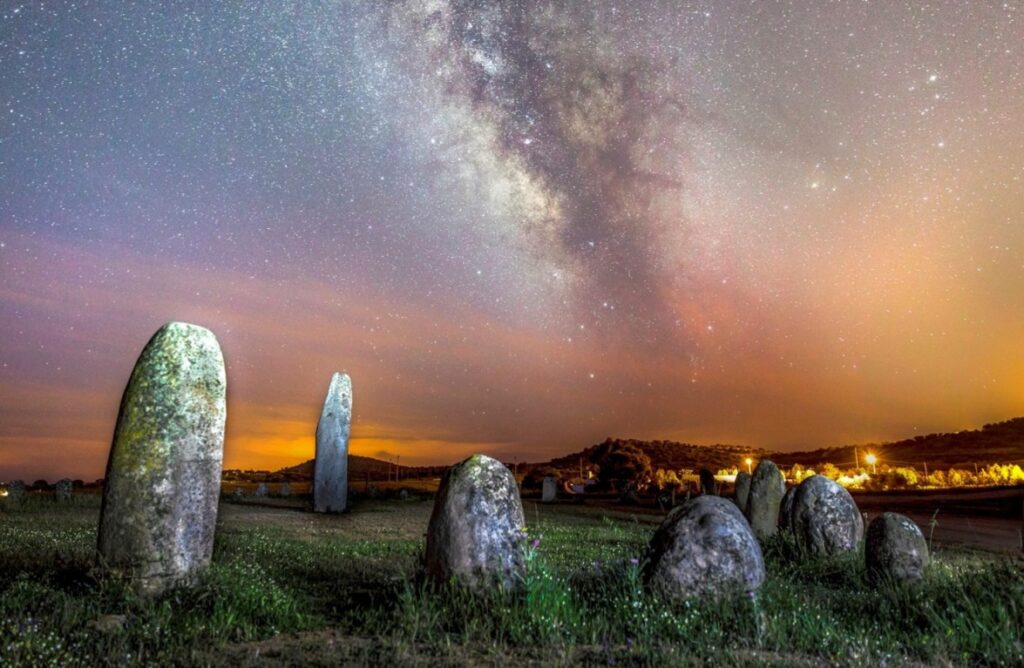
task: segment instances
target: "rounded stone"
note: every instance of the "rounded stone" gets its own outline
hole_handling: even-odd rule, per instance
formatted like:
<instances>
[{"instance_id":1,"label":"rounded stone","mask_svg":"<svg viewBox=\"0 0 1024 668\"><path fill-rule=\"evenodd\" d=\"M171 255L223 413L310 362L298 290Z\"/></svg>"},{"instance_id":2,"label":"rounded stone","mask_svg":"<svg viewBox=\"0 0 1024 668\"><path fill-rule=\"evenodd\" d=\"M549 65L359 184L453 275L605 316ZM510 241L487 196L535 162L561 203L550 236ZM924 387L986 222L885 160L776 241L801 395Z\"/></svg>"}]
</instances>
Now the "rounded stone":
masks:
<instances>
[{"instance_id":1,"label":"rounded stone","mask_svg":"<svg viewBox=\"0 0 1024 668\"><path fill-rule=\"evenodd\" d=\"M289 483L285 482L285 483L281 484L278 490L278 495L281 497L289 497L291 494L291 488Z\"/></svg>"},{"instance_id":2,"label":"rounded stone","mask_svg":"<svg viewBox=\"0 0 1024 668\"><path fill-rule=\"evenodd\" d=\"M544 476L542 483L542 503L550 503L555 501L557 497L557 481L555 477L551 476Z\"/></svg>"},{"instance_id":3,"label":"rounded stone","mask_svg":"<svg viewBox=\"0 0 1024 668\"><path fill-rule=\"evenodd\" d=\"M742 510L746 509L750 490L751 480L751 475L745 472L739 472L736 477L735 484L735 492L734 497L738 508Z\"/></svg>"},{"instance_id":4,"label":"rounded stone","mask_svg":"<svg viewBox=\"0 0 1024 668\"><path fill-rule=\"evenodd\" d=\"M782 474L774 463L767 459L762 459L758 464L751 479L745 514L750 524L754 535L762 542L774 536L777 531L779 514L782 498L785 492L785 481Z\"/></svg>"},{"instance_id":5,"label":"rounded stone","mask_svg":"<svg viewBox=\"0 0 1024 668\"><path fill-rule=\"evenodd\" d=\"M73 495L73 482L69 479L60 479L55 485L55 499L60 502L65 502L70 501Z\"/></svg>"},{"instance_id":6,"label":"rounded stone","mask_svg":"<svg viewBox=\"0 0 1024 668\"><path fill-rule=\"evenodd\" d=\"M672 511L653 536L648 549L648 564L645 570L645 580L652 589L673 600L680 600L699 595L720 595L732 592L753 592L760 587L765 577L765 564L761 549L746 520L733 502L716 496L704 495L689 500Z\"/></svg>"},{"instance_id":7,"label":"rounded stone","mask_svg":"<svg viewBox=\"0 0 1024 668\"><path fill-rule=\"evenodd\" d=\"M905 515L890 512L886 512L875 518L868 527L865 543L865 561L868 574L873 581L889 580L896 582L911 582L921 580L930 561L930 557L926 540L917 524Z\"/></svg>"},{"instance_id":8,"label":"rounded stone","mask_svg":"<svg viewBox=\"0 0 1024 668\"><path fill-rule=\"evenodd\" d=\"M791 518L791 527L798 543L811 554L822 556L830 556L857 550L864 533L863 519L850 493L835 481L820 475L814 475L804 480L798 487L794 497Z\"/></svg>"},{"instance_id":9,"label":"rounded stone","mask_svg":"<svg viewBox=\"0 0 1024 668\"><path fill-rule=\"evenodd\" d=\"M780 503L779 520L779 528L784 529L790 529L792 522L792 516L793 502L797 487L793 486L788 488L785 492Z\"/></svg>"},{"instance_id":10,"label":"rounded stone","mask_svg":"<svg viewBox=\"0 0 1024 668\"><path fill-rule=\"evenodd\" d=\"M428 526L426 541L425 566L427 578L440 583L455 581L470 588L483 588L496 583L506 588L515 588L521 583L524 566L525 519L516 481L511 471L500 462L484 455L475 455L447 470L441 481Z\"/></svg>"},{"instance_id":11,"label":"rounded stone","mask_svg":"<svg viewBox=\"0 0 1024 668\"><path fill-rule=\"evenodd\" d=\"M162 327L145 346L135 366L123 396L108 463L98 536L98 551L102 565L125 572L140 595L155 595L175 586L192 584L209 564L213 546L222 467L226 403L226 378L223 358L217 340L208 329L174 321Z\"/></svg>"}]
</instances>

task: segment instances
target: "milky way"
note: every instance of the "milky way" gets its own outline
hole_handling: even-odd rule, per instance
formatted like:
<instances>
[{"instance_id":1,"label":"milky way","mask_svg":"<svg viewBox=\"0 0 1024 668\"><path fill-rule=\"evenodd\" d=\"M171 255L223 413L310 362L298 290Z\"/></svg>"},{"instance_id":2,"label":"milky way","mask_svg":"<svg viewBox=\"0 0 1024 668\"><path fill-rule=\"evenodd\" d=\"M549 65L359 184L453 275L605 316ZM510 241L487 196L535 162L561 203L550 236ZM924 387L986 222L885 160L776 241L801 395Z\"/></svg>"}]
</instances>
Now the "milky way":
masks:
<instances>
[{"instance_id":1,"label":"milky way","mask_svg":"<svg viewBox=\"0 0 1024 668\"><path fill-rule=\"evenodd\" d=\"M356 399L354 452L411 462L448 462L477 450L519 460L545 458L612 436L746 443L781 448L832 445L968 427L1024 413L1024 311L1024 30L1020 3L682 3L397 1L385 2L265 3L4 3L0 19L0 474L100 476L121 390L141 345L167 319L197 321L218 333L229 367L228 466L281 466L310 457L317 410L332 371L351 373Z\"/></svg>"}]
</instances>

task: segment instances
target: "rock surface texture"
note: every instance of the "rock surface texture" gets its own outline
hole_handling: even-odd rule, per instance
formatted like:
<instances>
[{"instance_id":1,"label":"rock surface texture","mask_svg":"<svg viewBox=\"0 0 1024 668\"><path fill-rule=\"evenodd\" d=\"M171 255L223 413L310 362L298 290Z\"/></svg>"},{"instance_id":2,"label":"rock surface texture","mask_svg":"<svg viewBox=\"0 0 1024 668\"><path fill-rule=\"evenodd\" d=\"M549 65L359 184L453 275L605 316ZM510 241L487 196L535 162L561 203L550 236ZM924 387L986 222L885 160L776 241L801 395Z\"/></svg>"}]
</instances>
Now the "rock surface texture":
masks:
<instances>
[{"instance_id":1,"label":"rock surface texture","mask_svg":"<svg viewBox=\"0 0 1024 668\"><path fill-rule=\"evenodd\" d=\"M192 584L211 561L222 467L226 403L226 379L223 358L217 340L208 329L174 321L162 327L145 346L135 366L123 396L108 462L99 529L98 550L102 565L126 572L139 594L155 595L175 586Z\"/></svg>"},{"instance_id":2,"label":"rock surface texture","mask_svg":"<svg viewBox=\"0 0 1024 668\"><path fill-rule=\"evenodd\" d=\"M864 534L863 519L852 497L847 490L831 479L817 474L806 479L798 486L794 496L791 517L791 528L799 544L810 553L821 556L829 556L856 550Z\"/></svg>"},{"instance_id":3,"label":"rock surface texture","mask_svg":"<svg viewBox=\"0 0 1024 668\"><path fill-rule=\"evenodd\" d=\"M756 537L762 542L774 536L777 531L781 503L785 490L785 481L782 474L774 463L767 459L762 459L755 469L751 480L745 514Z\"/></svg>"},{"instance_id":4,"label":"rock surface texture","mask_svg":"<svg viewBox=\"0 0 1024 668\"><path fill-rule=\"evenodd\" d=\"M751 475L745 472L738 472L735 483L735 500L739 509L746 510L750 490L751 480Z\"/></svg>"},{"instance_id":5,"label":"rock surface texture","mask_svg":"<svg viewBox=\"0 0 1024 668\"><path fill-rule=\"evenodd\" d=\"M542 502L549 503L556 501L557 491L557 480L552 476L547 476L543 478L542 487Z\"/></svg>"},{"instance_id":6,"label":"rock surface texture","mask_svg":"<svg viewBox=\"0 0 1024 668\"><path fill-rule=\"evenodd\" d=\"M352 410L352 385L348 374L335 373L331 380L316 431L316 448L314 468L314 511L319 512L342 512L347 508L348 485L348 449Z\"/></svg>"},{"instance_id":7,"label":"rock surface texture","mask_svg":"<svg viewBox=\"0 0 1024 668\"><path fill-rule=\"evenodd\" d=\"M886 512L875 518L868 527L865 545L865 558L867 571L870 578L875 581L887 580L904 583L921 580L930 561L927 543L919 527L907 516L896 513Z\"/></svg>"},{"instance_id":8,"label":"rock surface texture","mask_svg":"<svg viewBox=\"0 0 1024 668\"><path fill-rule=\"evenodd\" d=\"M522 505L514 476L501 462L483 455L475 455L448 469L442 479L435 501L427 532L425 562L426 575L433 581L441 583L453 580L469 588L480 589L495 584L514 589L521 583L524 566L525 521Z\"/></svg>"},{"instance_id":9,"label":"rock surface texture","mask_svg":"<svg viewBox=\"0 0 1024 668\"><path fill-rule=\"evenodd\" d=\"M705 595L716 596L729 593L756 591L765 579L765 565L761 549L746 520L733 502L719 497L704 495L689 500L672 511L654 535L649 546L645 580L652 589L673 600L682 600L692 596Z\"/></svg>"}]
</instances>

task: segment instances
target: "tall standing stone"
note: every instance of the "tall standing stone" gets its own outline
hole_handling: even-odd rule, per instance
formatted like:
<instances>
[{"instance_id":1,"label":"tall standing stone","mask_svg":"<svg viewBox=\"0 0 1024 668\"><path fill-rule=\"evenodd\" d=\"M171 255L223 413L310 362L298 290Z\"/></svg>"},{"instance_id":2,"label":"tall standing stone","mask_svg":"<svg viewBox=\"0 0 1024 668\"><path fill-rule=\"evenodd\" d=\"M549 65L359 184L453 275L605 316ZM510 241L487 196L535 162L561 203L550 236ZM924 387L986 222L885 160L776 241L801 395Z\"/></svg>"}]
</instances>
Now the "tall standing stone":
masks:
<instances>
[{"instance_id":1,"label":"tall standing stone","mask_svg":"<svg viewBox=\"0 0 1024 668\"><path fill-rule=\"evenodd\" d=\"M712 495L717 494L717 483L713 473L709 470L703 467L699 472L700 490L701 494L708 495Z\"/></svg>"},{"instance_id":2,"label":"tall standing stone","mask_svg":"<svg viewBox=\"0 0 1024 668\"><path fill-rule=\"evenodd\" d=\"M756 537L762 542L774 536L777 531L781 503L785 490L785 480L778 468L773 462L767 459L761 459L754 471L751 481L745 514Z\"/></svg>"},{"instance_id":3,"label":"tall standing stone","mask_svg":"<svg viewBox=\"0 0 1024 668\"><path fill-rule=\"evenodd\" d=\"M442 479L435 501L427 532L425 562L426 574L432 580L443 583L453 579L460 584L472 588L484 588L491 583L514 589L520 581L525 564L524 555L525 519L516 481L511 472L501 462L483 455L475 455L448 469Z\"/></svg>"},{"instance_id":4,"label":"tall standing stone","mask_svg":"<svg viewBox=\"0 0 1024 668\"><path fill-rule=\"evenodd\" d=\"M930 559L927 543L919 527L908 517L899 513L886 512L875 518L868 527L865 543L865 559L867 572L872 581L888 580L901 583L907 583L921 580Z\"/></svg>"},{"instance_id":5,"label":"tall standing stone","mask_svg":"<svg viewBox=\"0 0 1024 668\"><path fill-rule=\"evenodd\" d=\"M542 484L542 503L550 503L556 501L557 491L557 480L552 476L544 476Z\"/></svg>"},{"instance_id":6,"label":"tall standing stone","mask_svg":"<svg viewBox=\"0 0 1024 668\"><path fill-rule=\"evenodd\" d=\"M726 499L710 495L703 495L689 500L672 510L652 538L649 547L645 578L649 586L668 598L678 600L698 595L719 595L735 591L752 592L759 588L765 577L765 565L761 549L747 522L735 504Z\"/></svg>"},{"instance_id":7,"label":"tall standing stone","mask_svg":"<svg viewBox=\"0 0 1024 668\"><path fill-rule=\"evenodd\" d=\"M212 555L223 455L226 379L222 354L216 338L208 329L174 321L159 329L142 351L123 395L108 462L99 529L98 550L103 565L127 572L139 594L155 595L175 586L192 584L209 564Z\"/></svg>"},{"instance_id":8,"label":"tall standing stone","mask_svg":"<svg viewBox=\"0 0 1024 668\"><path fill-rule=\"evenodd\" d=\"M319 512L341 512L346 509L348 490L348 448L352 409L352 385L348 374L335 373L331 380L316 431L316 448L314 468L314 511Z\"/></svg>"},{"instance_id":9,"label":"tall standing stone","mask_svg":"<svg viewBox=\"0 0 1024 668\"><path fill-rule=\"evenodd\" d=\"M795 492L791 517L791 527L798 543L811 553L820 556L830 556L857 550L864 533L863 518L849 492L835 481L820 475L814 475L804 480Z\"/></svg>"},{"instance_id":10,"label":"tall standing stone","mask_svg":"<svg viewBox=\"0 0 1024 668\"><path fill-rule=\"evenodd\" d=\"M743 472L738 472L735 483L735 500L738 507L742 510L746 509L750 490L751 480L750 474Z\"/></svg>"}]
</instances>

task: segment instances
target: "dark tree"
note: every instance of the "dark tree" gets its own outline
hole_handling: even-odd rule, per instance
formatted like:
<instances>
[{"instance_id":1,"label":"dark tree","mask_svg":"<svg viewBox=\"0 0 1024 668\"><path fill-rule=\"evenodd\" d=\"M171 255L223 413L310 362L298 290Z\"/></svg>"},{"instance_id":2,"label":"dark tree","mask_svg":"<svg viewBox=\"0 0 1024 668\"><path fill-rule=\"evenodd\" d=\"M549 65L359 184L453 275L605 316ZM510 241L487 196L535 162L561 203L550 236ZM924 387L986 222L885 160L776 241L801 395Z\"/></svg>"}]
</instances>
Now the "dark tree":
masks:
<instances>
[{"instance_id":1,"label":"dark tree","mask_svg":"<svg viewBox=\"0 0 1024 668\"><path fill-rule=\"evenodd\" d=\"M620 491L639 488L647 482L651 475L651 461L647 454L635 444L609 439L597 446L590 460L599 467L598 476L598 485L603 489L612 489Z\"/></svg>"}]
</instances>

